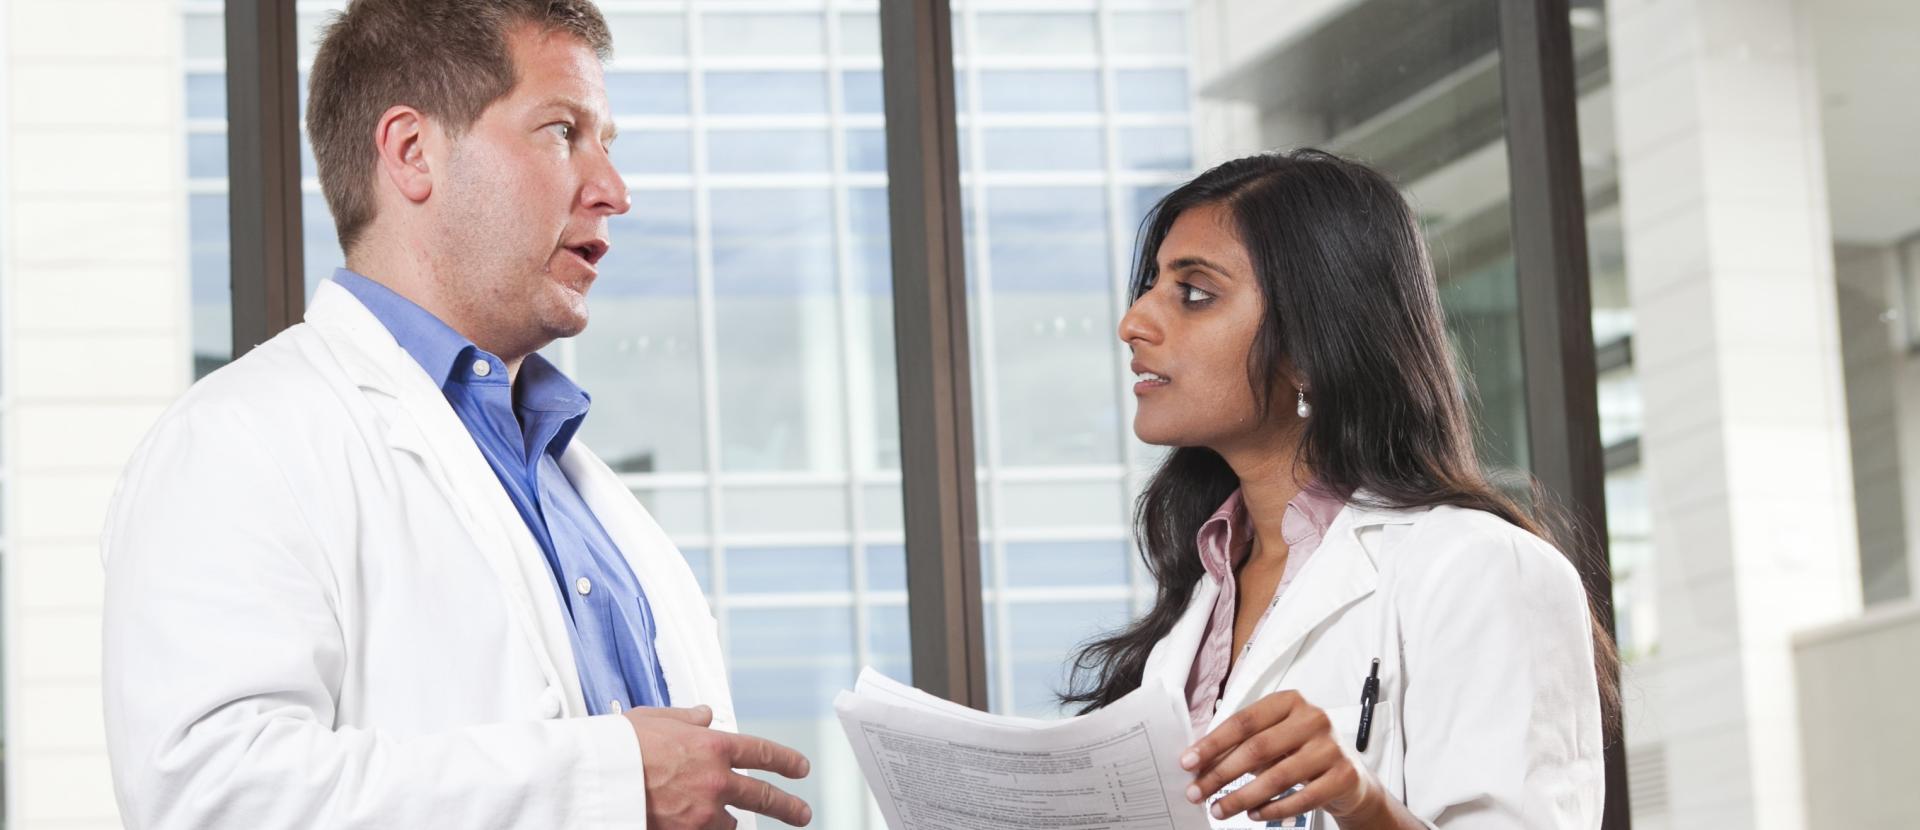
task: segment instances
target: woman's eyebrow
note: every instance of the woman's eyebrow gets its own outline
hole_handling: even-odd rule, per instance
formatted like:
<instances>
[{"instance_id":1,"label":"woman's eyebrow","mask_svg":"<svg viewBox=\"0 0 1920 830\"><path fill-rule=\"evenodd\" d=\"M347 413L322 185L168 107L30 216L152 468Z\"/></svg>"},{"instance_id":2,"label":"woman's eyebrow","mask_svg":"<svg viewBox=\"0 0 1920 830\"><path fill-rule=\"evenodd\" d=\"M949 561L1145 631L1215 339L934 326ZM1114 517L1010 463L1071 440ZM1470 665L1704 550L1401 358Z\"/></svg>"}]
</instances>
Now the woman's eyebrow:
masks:
<instances>
[{"instance_id":1,"label":"woman's eyebrow","mask_svg":"<svg viewBox=\"0 0 1920 830\"><path fill-rule=\"evenodd\" d=\"M1186 256L1174 260L1168 263L1167 270L1178 271L1196 267L1203 268L1217 274L1225 279L1232 280L1231 273L1218 264L1204 258L1196 256Z\"/></svg>"}]
</instances>

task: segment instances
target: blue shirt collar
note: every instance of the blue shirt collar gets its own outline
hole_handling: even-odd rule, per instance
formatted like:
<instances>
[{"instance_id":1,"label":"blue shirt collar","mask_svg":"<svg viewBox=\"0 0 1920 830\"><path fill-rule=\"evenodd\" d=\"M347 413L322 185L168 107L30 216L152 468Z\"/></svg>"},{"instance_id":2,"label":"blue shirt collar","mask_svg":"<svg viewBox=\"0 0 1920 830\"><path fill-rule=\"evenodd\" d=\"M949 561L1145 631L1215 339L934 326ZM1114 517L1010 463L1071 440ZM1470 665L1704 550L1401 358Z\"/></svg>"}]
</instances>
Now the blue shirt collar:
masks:
<instances>
[{"instance_id":1,"label":"blue shirt collar","mask_svg":"<svg viewBox=\"0 0 1920 830\"><path fill-rule=\"evenodd\" d=\"M424 308L382 284L346 268L336 268L331 279L351 293L387 328L401 347L408 352L442 391L447 393L455 385L511 385L503 360L479 347ZM515 396L515 407L563 417L567 422L546 449L556 458L565 450L589 409L591 396L537 352L523 360ZM480 378L468 369L471 363L483 360L490 364L489 374Z\"/></svg>"}]
</instances>

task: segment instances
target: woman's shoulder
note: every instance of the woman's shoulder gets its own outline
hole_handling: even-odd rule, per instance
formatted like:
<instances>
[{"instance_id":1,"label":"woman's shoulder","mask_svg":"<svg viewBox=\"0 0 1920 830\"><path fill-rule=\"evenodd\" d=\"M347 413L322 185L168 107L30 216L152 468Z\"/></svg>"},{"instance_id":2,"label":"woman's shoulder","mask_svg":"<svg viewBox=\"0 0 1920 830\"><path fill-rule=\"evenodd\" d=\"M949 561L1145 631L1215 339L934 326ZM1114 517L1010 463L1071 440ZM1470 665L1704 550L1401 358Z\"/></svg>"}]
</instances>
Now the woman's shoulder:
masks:
<instances>
[{"instance_id":1,"label":"woman's shoulder","mask_svg":"<svg viewBox=\"0 0 1920 830\"><path fill-rule=\"evenodd\" d=\"M1492 513L1476 509L1443 505L1409 511L1396 511L1404 517L1407 528L1382 552L1401 579L1434 586L1449 585L1474 594L1534 593L1555 587L1579 589L1579 576L1568 557L1547 540Z\"/></svg>"}]
</instances>

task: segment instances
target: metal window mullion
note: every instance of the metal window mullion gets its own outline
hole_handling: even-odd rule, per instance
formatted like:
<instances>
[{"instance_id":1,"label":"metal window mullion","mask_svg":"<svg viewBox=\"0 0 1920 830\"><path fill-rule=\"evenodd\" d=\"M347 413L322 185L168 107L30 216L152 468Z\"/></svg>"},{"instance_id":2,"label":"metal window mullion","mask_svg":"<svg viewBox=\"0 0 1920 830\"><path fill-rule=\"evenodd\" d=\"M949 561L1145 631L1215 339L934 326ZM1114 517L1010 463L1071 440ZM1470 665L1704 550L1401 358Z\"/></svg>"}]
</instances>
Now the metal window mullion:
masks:
<instances>
[{"instance_id":1,"label":"metal window mullion","mask_svg":"<svg viewBox=\"0 0 1920 830\"><path fill-rule=\"evenodd\" d=\"M718 637L724 651L729 651L730 619L726 583L723 494L720 482L721 457L715 296L712 245L711 196L706 176L707 160L705 129L704 85L700 63L701 36L696 0L686 0L684 8L688 55L689 122L696 261L696 309L698 332L709 537L708 556L709 584Z\"/></svg>"},{"instance_id":2,"label":"metal window mullion","mask_svg":"<svg viewBox=\"0 0 1920 830\"><path fill-rule=\"evenodd\" d=\"M833 240L836 263L836 285L840 323L838 335L842 371L843 443L846 465L847 516L851 578L855 668L871 665L871 626L866 568L867 547L863 532L865 520L860 431L855 429L854 360L854 302L851 274L852 248L846 163L846 127L841 118L845 108L840 57L840 16L829 0L822 0L825 30L826 72L828 88L830 163L832 178Z\"/></svg>"},{"instance_id":3,"label":"metal window mullion","mask_svg":"<svg viewBox=\"0 0 1920 830\"><path fill-rule=\"evenodd\" d=\"M985 157L984 126L980 101L980 65L967 54L955 53L955 72L965 71L969 78L965 128L969 137L967 158L960 160L967 172L964 180L973 187L974 249L970 251L975 290L969 293L981 302L971 311L981 334L978 350L980 362L972 374L979 379L982 423L977 427L985 446L987 521L982 529L982 555L991 557L993 579L983 587L983 603L995 621L993 643L986 657L999 669L988 673L995 681L994 695L1002 712L1011 712L1013 700L1010 609L1007 603L1006 537L1002 531L1004 458L1001 442L997 374L997 343L994 331L993 284ZM960 15L970 53L977 41L977 7L966 2ZM956 96L956 111L961 105Z\"/></svg>"},{"instance_id":4,"label":"metal window mullion","mask_svg":"<svg viewBox=\"0 0 1920 830\"><path fill-rule=\"evenodd\" d=\"M232 353L236 358L301 319L304 304L296 31L297 23L293 0L227 3L224 11L228 138L230 270Z\"/></svg>"},{"instance_id":5,"label":"metal window mullion","mask_svg":"<svg viewBox=\"0 0 1920 830\"><path fill-rule=\"evenodd\" d=\"M1604 456L1600 443L1585 212L1579 142L1576 82L1568 0L1503 0L1499 8L1501 74L1506 118L1513 248L1515 259L1530 466L1534 475L1569 513L1580 548L1573 560L1605 626L1613 630L1612 579L1607 548ZM1619 830L1631 826L1623 739L1607 746L1604 829Z\"/></svg>"},{"instance_id":6,"label":"metal window mullion","mask_svg":"<svg viewBox=\"0 0 1920 830\"><path fill-rule=\"evenodd\" d=\"M902 461L902 494L907 544L908 605L915 686L974 708L987 708L974 461L966 275L961 222L950 5L947 0L895 0L880 5L896 349Z\"/></svg>"}]
</instances>

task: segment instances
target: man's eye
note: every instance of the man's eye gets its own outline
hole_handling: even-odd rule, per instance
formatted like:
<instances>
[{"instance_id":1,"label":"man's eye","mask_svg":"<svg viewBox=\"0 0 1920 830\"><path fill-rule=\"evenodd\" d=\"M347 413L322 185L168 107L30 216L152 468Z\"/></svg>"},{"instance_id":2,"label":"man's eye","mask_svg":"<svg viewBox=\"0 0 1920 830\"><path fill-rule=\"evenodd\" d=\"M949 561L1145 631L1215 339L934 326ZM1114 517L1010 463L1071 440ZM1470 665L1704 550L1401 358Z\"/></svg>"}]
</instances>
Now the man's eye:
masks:
<instances>
[{"instance_id":1,"label":"man's eye","mask_svg":"<svg viewBox=\"0 0 1920 830\"><path fill-rule=\"evenodd\" d=\"M571 143L574 133L573 125L562 122L558 122L547 126L552 130L562 139Z\"/></svg>"},{"instance_id":2,"label":"man's eye","mask_svg":"<svg viewBox=\"0 0 1920 830\"><path fill-rule=\"evenodd\" d=\"M1192 285L1184 285L1184 301L1188 303L1202 303L1212 299L1214 296L1204 290Z\"/></svg>"}]
</instances>

